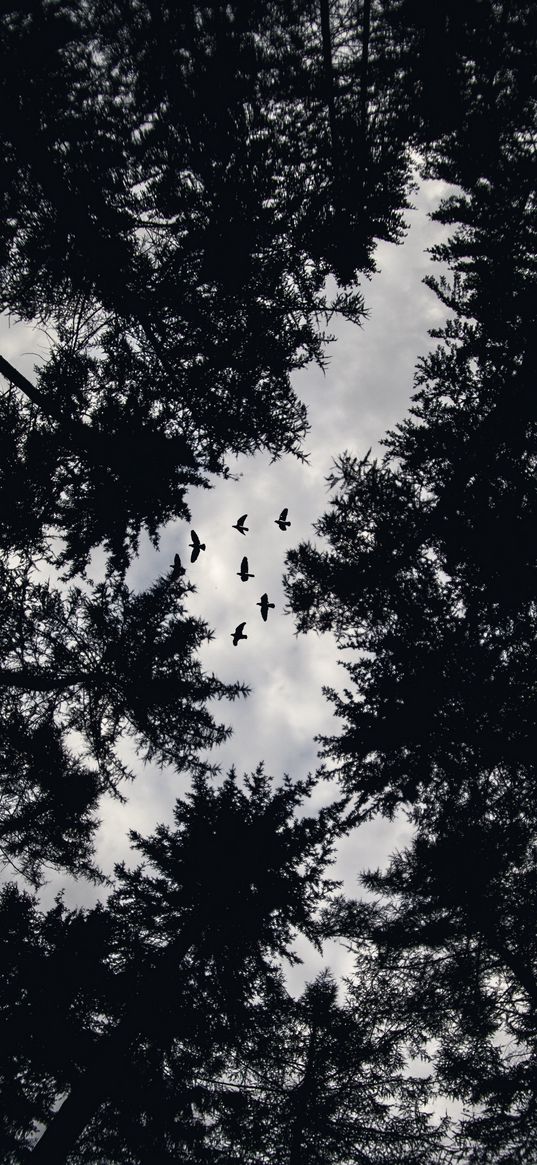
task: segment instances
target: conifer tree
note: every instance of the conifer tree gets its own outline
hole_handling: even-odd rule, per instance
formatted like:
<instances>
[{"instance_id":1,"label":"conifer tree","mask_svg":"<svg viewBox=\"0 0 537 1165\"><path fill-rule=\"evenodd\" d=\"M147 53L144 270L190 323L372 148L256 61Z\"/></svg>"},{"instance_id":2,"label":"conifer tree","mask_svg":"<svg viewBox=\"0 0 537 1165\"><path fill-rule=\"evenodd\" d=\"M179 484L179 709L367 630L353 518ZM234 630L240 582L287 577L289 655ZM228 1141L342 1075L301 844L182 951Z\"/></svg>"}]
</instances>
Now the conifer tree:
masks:
<instances>
[{"instance_id":1,"label":"conifer tree","mask_svg":"<svg viewBox=\"0 0 537 1165\"><path fill-rule=\"evenodd\" d=\"M210 1108L211 1076L224 1070L257 1025L256 1015L278 984L281 957L296 961L292 942L299 933L319 943L319 909L332 887L325 874L336 832L333 812L301 817L297 812L313 787L313 780L292 783L288 778L275 790L260 768L241 785L232 771L218 790L207 778L196 778L193 792L176 805L174 827L159 827L152 837L131 836L144 865L117 868L117 888L106 905L92 912L67 913L60 907L37 924L27 899L23 903L32 956L13 976L19 992L15 1027L32 1029L37 999L43 992L38 949L48 934L58 984L48 1013L39 1015L35 1050L30 1039L21 1046L17 1084L20 1094L16 1110L52 1123L32 1152L36 1161L63 1161L88 1126L80 1145L81 1158L106 1151L112 1161L143 1150L144 1134L138 1144L132 1131L152 1122L158 1151L189 1151L189 1137L211 1140L201 1114ZM172 1098L169 1085L160 1092L165 1072L173 1074L177 1121L168 1123L162 1109ZM23 1135L8 1117L9 1134L21 1148L30 1132L27 1116ZM79 978L70 971L77 950L86 952ZM67 1088L70 1094L53 1118L51 1106ZM25 930L17 915L17 935ZM200 1119L194 1119L192 1105L199 1108Z\"/></svg>"},{"instance_id":2,"label":"conifer tree","mask_svg":"<svg viewBox=\"0 0 537 1165\"><path fill-rule=\"evenodd\" d=\"M130 738L139 757L158 765L173 764L177 770L210 770L210 762L201 760L201 753L226 739L230 730L215 721L206 704L211 699L233 699L248 692L243 684L223 684L213 675L205 673L196 655L201 644L212 637L205 623L186 614L184 597L191 588L162 577L146 591L135 593L117 578L90 588L72 587L62 592L48 582L33 582L31 570L1 571L0 702L3 724L0 781L3 803L1 843L4 858L38 879L40 865L61 863L72 872L88 869L98 796L105 790L118 793L118 784L134 773L118 750ZM70 741L76 732L82 754L78 758Z\"/></svg>"},{"instance_id":3,"label":"conifer tree","mask_svg":"<svg viewBox=\"0 0 537 1165\"><path fill-rule=\"evenodd\" d=\"M401 1006L421 1028L422 1052L434 1038L436 1087L466 1105L455 1143L465 1159L487 1163L531 1159L537 1133L531 1096L534 1065L535 954L532 930L535 832L534 713L537 563L533 535L537 510L535 487L535 415L532 382L535 223L533 146L527 131L531 116L524 69L518 86L507 67L491 80L488 69L503 45L512 64L526 53L521 44L523 12L506 22L493 22L476 76L492 119L480 154L472 151L472 121L463 125L456 141L445 138L435 144L437 173L462 187L442 203L436 217L456 228L435 256L451 265L449 274L428 281L454 316L433 334L439 345L418 364L414 404L407 419L387 436L383 461L342 456L332 476L337 493L316 531L328 539L328 549L304 545L289 555L289 594L301 628L334 629L340 645L352 651L343 664L353 683L330 695L343 732L322 742L325 754L335 761L358 822L378 810L389 817L404 808L414 829L414 842L383 871L365 876L365 885L388 899L363 915L351 908L339 932L372 939L399 989Z\"/></svg>"}]
</instances>

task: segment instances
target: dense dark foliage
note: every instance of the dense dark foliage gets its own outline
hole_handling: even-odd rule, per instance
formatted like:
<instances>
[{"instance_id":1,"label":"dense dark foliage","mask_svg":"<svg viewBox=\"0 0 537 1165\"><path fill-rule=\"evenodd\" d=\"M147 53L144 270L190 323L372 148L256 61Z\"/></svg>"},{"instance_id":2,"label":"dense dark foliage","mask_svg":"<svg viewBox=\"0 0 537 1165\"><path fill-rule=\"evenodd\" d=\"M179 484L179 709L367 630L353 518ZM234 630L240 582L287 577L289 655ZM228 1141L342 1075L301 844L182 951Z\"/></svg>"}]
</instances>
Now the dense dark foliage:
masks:
<instances>
[{"instance_id":1,"label":"dense dark foliage","mask_svg":"<svg viewBox=\"0 0 537 1165\"><path fill-rule=\"evenodd\" d=\"M445 326L432 334L440 342L418 365L411 415L386 438L382 461L343 455L333 473L334 500L317 528L329 547L306 545L289 554L288 593L301 629L332 629L346 653L344 667L352 681L343 692L328 692L342 725L341 735L322 741L324 754L334 760L358 821L379 810L388 817L405 808L415 839L383 872L365 876L364 884L387 900L370 909L342 905L333 916L334 931L377 945L381 962L399 984L399 1003L421 1028L421 1051L433 1058L435 1088L466 1105L454 1145L462 1160L490 1163L533 1160L537 1134L534 1114L536 963L534 936L536 719L534 706L537 591L535 460L536 437L533 387L535 291L535 140L533 88L528 84L529 53L535 48L535 26L529 9L478 5L475 10L484 41L461 41L464 53L474 53L470 90L479 95L482 113L469 102L455 135L445 123L429 151L429 172L459 186L434 216L454 227L448 242L434 250L449 272L428 281L451 313ZM484 116L488 132L473 140Z\"/></svg>"},{"instance_id":2,"label":"dense dark foliage","mask_svg":"<svg viewBox=\"0 0 537 1165\"><path fill-rule=\"evenodd\" d=\"M154 1122L155 1154L189 1149L212 1138L202 1116L212 1105L211 1076L225 1073L233 1057L243 1058L243 1042L255 1038L257 1013L266 1011L271 994L280 990L279 959L294 959L292 943L298 932L319 943L318 909L332 887L325 874L337 828L332 810L313 817L295 813L312 791L314 781L284 782L276 789L260 769L240 783L232 771L218 790L201 776L194 783L194 792L176 804L174 828L160 826L152 837L131 836L144 864L116 869L117 887L106 906L87 912L66 912L62 905L40 918L28 898L8 889L4 902L6 928L12 939L10 984L4 1005L11 1031L20 1035L18 1047L5 1042L6 1076L15 1070L21 1095L20 1109L34 1120L51 1120L54 1101L71 1084L70 1095L35 1151L37 1161L60 1161L87 1124L95 1118L81 1147L82 1161L105 1151L109 1160L143 1159L144 1122ZM4 1137L14 1160L29 1119L7 1112ZM167 1095L174 1106L162 1126L157 1121ZM47 1009L41 1007L51 974L56 984ZM186 1124L180 1114L185 1105L190 1117ZM168 1074L164 1096L159 1087Z\"/></svg>"},{"instance_id":3,"label":"dense dark foliage","mask_svg":"<svg viewBox=\"0 0 537 1165\"><path fill-rule=\"evenodd\" d=\"M11 884L1 894L0 1065L4 1099L0 1143L5 1161L202 1165L363 1163L529 1165L537 1154L535 1107L537 972L534 930L537 836L535 814L536 422L532 381L535 307L535 19L531 6L490 0L434 4L403 0L159 3L152 0L40 0L5 6L0 34L3 168L0 184L0 308L46 329L50 355L31 380L1 356L0 433L0 854L35 885L48 865L98 880L91 846L101 795L132 774L124 756L126 739L141 759L192 775L193 791L176 805L174 824L132 839L143 864L119 867L107 902L88 910L40 909L37 900ZM416 151L425 174L452 184L435 217L453 229L436 254L446 273L428 281L450 314L418 368L411 414L387 437L383 460L342 455L332 477L334 501L316 530L328 544L302 546L288 555L288 594L300 631L332 629L346 654L347 690L330 693L342 733L321 743L342 783L342 801L310 817L303 810L314 780L272 786L261 769L241 783L232 772L219 786L201 754L228 734L209 714L208 701L245 691L203 673L196 651L211 632L186 612L189 586L175 569L140 593L124 582L143 531L156 543L163 522L188 516L188 488L229 472L233 454L302 455L307 418L290 376L313 359L323 365L333 313L359 323L365 312L357 277L373 273L375 240L400 240ZM363 875L366 901L337 900L325 873L340 834L376 813L408 816L413 838L385 869ZM324 972L295 1000L285 990L282 968L299 934L315 945L340 937L354 953L354 970L341 993ZM105 552L105 582L87 577L93 552ZM464 1110L451 1124L437 1120L446 1095Z\"/></svg>"},{"instance_id":4,"label":"dense dark foliage","mask_svg":"<svg viewBox=\"0 0 537 1165\"><path fill-rule=\"evenodd\" d=\"M124 569L144 527L155 540L163 520L187 516L186 488L225 470L228 455L268 448L275 457L290 451L299 455L307 426L305 410L292 391L290 373L313 359L322 363L328 321L335 312L360 321L364 303L355 283L358 273L371 271L375 237L400 238L409 174L406 142L381 111L366 170L365 147L357 125L358 83L341 64L336 35L333 66L323 55L320 25L303 4L232 4L141 5L136 0L74 5L42 2L7 14L3 27L6 107L0 305L23 319L41 320L54 337L50 358L26 394L9 394L3 403L10 432L0 486L10 502L12 545L47 549L44 533L54 527L66 540L58 559L67 569L82 570L93 547L105 543L115 567ZM338 137L336 164L326 94L326 67L336 72ZM341 37L355 46L361 35L340 12ZM39 503L31 518L23 513L34 484ZM330 295L325 282L331 273L344 287ZM373 65L368 72L375 109Z\"/></svg>"}]
</instances>

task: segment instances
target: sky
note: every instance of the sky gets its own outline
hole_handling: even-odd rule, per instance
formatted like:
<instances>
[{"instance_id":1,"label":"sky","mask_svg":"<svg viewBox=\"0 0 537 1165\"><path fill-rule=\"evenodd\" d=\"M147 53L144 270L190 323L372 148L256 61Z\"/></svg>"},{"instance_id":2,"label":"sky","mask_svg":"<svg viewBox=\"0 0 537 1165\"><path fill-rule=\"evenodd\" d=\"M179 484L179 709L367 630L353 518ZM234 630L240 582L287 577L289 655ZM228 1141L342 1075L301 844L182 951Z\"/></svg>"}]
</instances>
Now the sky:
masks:
<instances>
[{"instance_id":1,"label":"sky","mask_svg":"<svg viewBox=\"0 0 537 1165\"><path fill-rule=\"evenodd\" d=\"M403 245L379 244L375 258L380 272L362 286L368 315L362 327L341 322L335 325L326 373L312 365L294 375L295 389L308 406L311 429L305 442L308 466L291 457L271 464L269 455L236 458L229 467L239 480L216 480L214 490L193 489L189 499L193 526L208 548L190 565L190 527L184 521L163 528L158 551L145 540L126 580L135 589L144 588L169 569L177 551L197 592L188 599L189 612L206 620L215 638L200 651L204 667L225 682L239 680L252 688L250 696L233 704L221 702L214 707L215 717L233 727L233 737L209 756L225 773L233 764L239 773L250 772L263 759L266 770L278 781L284 773L299 779L318 766L315 735L339 730L321 686L340 687L345 676L337 662L348 654L338 652L332 635L296 636L292 615L286 613L282 582L286 550L304 540L316 541L313 526L330 502L326 481L334 459L346 449L362 458L371 446L373 455L383 453L379 443L387 430L402 420L411 400L415 362L431 345L427 330L443 322L446 310L421 280L436 267L425 250L445 236L446 229L427 218L448 188L438 180L421 183L406 217L409 229ZM128 829L149 834L160 821L170 822L175 798L185 792L188 783L171 769L158 770L135 761L137 780L123 790L128 800L123 805L108 798L102 802L96 861L110 875L117 860L136 860L129 854ZM411 834L403 817L394 822L374 821L340 842L335 872L347 895L364 894L358 883L359 871L384 864L393 849L403 847ZM35 366L47 359L48 340L37 330L0 316L0 353L32 380ZM338 975L349 969L348 954L333 942L318 956L305 941L296 945L305 965L289 971L288 984L293 993L326 964ZM67 906L90 905L104 892L51 871L40 896L47 907L63 887ZM275 605L264 624L257 603L265 590ZM326 783L317 789L310 807L327 801L335 790ZM292 525L282 534L274 520L285 505ZM231 633L245 619L247 639L234 648ZM254 577L244 584L237 575L244 553ZM231 527L245 511L249 533L243 537ZM133 761L130 744L125 745L126 756Z\"/></svg>"}]
</instances>

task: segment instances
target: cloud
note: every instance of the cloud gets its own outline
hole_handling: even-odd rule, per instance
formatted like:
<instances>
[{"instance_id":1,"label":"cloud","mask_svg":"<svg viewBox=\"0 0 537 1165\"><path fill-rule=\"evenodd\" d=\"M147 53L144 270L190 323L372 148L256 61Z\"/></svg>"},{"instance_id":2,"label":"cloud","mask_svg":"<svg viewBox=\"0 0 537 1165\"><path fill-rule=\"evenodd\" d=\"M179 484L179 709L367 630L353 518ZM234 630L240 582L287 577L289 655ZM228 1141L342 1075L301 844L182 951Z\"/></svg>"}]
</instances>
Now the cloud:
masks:
<instances>
[{"instance_id":1,"label":"cloud","mask_svg":"<svg viewBox=\"0 0 537 1165\"><path fill-rule=\"evenodd\" d=\"M278 781L284 772L300 778L318 765L315 735L339 730L321 690L324 684L339 688L343 678L332 636L295 637L293 619L284 613L282 574L286 549L313 536L313 524L328 505L326 478L334 458L346 448L363 457L370 445L378 454L383 433L403 418L412 394L414 362L430 346L427 329L438 324L444 314L432 292L420 282L432 266L425 249L444 237L445 229L427 220L427 213L448 190L441 182L422 183L409 219L410 231L402 247L380 243L376 257L381 272L363 286L370 317L361 329L345 323L337 325L326 376L314 365L295 374L295 388L309 406L311 429L305 444L311 455L309 466L290 458L271 464L268 455L237 458L230 467L241 475L237 481L218 481L213 490L191 490L192 525L208 547L191 566L187 523L169 524L162 532L158 551L145 540L127 578L133 587L145 587L168 570L177 551L198 591L188 601L189 610L213 627L216 637L200 652L204 666L225 681L240 680L252 686L249 699L215 705L215 716L233 727L233 738L210 756L226 770L234 763L239 773L253 769L261 759ZM128 800L124 806L107 798L103 803L98 855L107 872L123 857L131 860L127 837L129 827L148 834L159 820L170 821L174 798L185 791L185 780L171 770L139 765L137 780L123 790ZM384 863L391 849L406 842L409 831L403 818L391 823L376 820L340 843L337 871L350 895L360 895L359 870ZM46 357L43 336L23 325L9 326L0 320L0 351L27 374ZM292 972L289 980L296 988L328 960L335 970L349 969L348 956L332 943L321 960L303 943L307 963L302 971ZM92 888L80 883L67 885L68 903L87 903L95 896ZM265 625L256 604L264 590L276 605ZM245 619L248 640L234 649L230 632ZM289 508L291 528L283 534L273 522L284 505ZM245 584L236 576L245 553L255 577ZM243 538L231 525L246 511L249 534ZM60 880L52 874L46 897L60 887ZM22 356L32 348L37 355Z\"/></svg>"}]
</instances>

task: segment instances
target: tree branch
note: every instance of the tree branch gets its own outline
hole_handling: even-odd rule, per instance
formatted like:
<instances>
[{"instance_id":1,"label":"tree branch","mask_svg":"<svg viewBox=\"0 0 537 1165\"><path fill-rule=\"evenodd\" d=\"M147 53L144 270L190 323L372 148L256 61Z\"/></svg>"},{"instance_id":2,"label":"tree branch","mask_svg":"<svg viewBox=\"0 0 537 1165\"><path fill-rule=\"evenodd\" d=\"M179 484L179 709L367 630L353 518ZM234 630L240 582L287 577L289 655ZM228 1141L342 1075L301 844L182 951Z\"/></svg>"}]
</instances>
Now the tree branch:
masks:
<instances>
[{"instance_id":1,"label":"tree branch","mask_svg":"<svg viewBox=\"0 0 537 1165\"><path fill-rule=\"evenodd\" d=\"M94 1048L86 1069L72 1086L70 1093L32 1151L33 1165L62 1165L86 1126L94 1116L100 1106L114 1091L114 1084L122 1076L122 1069L130 1047L143 1031L143 1014L147 1012L151 1000L159 1000L166 992L165 984L167 977L184 958L200 933L199 927L192 918L185 926L179 939L166 948L161 955L157 966L147 973L127 1003L125 1012L117 1027Z\"/></svg>"},{"instance_id":2,"label":"tree branch","mask_svg":"<svg viewBox=\"0 0 537 1165\"><path fill-rule=\"evenodd\" d=\"M47 402L46 399L32 383L10 363L6 359L0 355L0 372L4 377L18 388L43 412L48 416L56 418L58 414Z\"/></svg>"}]
</instances>

